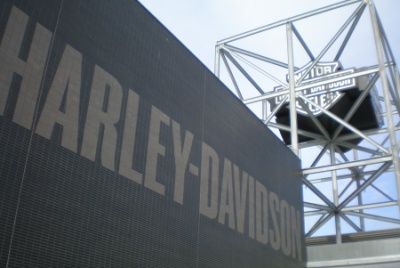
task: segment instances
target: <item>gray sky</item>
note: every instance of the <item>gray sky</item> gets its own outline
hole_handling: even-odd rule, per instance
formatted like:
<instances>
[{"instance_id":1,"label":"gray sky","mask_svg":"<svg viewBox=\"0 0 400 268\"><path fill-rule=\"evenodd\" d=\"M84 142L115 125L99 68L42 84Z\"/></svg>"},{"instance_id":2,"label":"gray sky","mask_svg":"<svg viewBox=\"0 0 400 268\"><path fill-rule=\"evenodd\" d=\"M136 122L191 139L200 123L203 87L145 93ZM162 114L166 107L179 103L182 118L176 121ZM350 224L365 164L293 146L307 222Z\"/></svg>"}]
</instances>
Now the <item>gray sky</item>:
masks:
<instances>
[{"instance_id":1,"label":"gray sky","mask_svg":"<svg viewBox=\"0 0 400 268\"><path fill-rule=\"evenodd\" d=\"M244 1L240 0L166 0L162 1L148 0L139 0L148 10L172 32L184 45L212 71L214 63L214 51L216 42L223 39L267 24L312 10L336 3L342 1L334 0L248 0ZM397 58L400 58L399 43L400 45L400 32L398 28L400 25L400 0L374 0L380 16L382 20L391 45Z\"/></svg>"}]
</instances>

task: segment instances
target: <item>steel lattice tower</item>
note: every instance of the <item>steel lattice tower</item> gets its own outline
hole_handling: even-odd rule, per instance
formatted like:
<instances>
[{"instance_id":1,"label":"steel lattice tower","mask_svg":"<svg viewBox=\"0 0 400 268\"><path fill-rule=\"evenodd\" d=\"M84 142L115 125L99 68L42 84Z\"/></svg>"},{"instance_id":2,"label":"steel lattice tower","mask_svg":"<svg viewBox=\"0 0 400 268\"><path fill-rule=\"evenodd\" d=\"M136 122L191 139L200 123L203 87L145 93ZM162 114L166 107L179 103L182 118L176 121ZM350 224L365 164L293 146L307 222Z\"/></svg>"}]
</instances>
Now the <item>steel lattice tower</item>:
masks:
<instances>
[{"instance_id":1,"label":"steel lattice tower","mask_svg":"<svg viewBox=\"0 0 400 268\"><path fill-rule=\"evenodd\" d=\"M236 92L237 96L257 114L263 122L288 144L294 153L300 157L303 163L304 199L306 231L306 238L335 234L337 244L342 242L343 234L350 233L362 235L369 231L399 228L400 167L398 141L400 137L400 81L398 68L380 19L372 0L349 0L274 23L219 41L216 46L215 74ZM280 51L271 51L267 48L280 41ZM344 106L332 111L334 103L339 100ZM366 102L370 104L369 114L363 110ZM345 104L345 96L351 98L350 104ZM375 116L370 118L371 108ZM337 21L339 17L344 21Z\"/></svg>"}]
</instances>

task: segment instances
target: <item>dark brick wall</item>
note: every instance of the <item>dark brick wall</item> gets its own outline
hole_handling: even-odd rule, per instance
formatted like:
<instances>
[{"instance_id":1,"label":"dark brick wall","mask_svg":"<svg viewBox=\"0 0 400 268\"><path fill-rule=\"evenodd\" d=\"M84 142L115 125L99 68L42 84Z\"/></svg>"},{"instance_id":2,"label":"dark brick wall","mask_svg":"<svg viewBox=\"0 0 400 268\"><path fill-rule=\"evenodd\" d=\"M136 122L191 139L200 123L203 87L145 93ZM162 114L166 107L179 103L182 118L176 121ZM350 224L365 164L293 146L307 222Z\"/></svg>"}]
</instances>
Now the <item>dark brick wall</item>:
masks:
<instances>
[{"instance_id":1,"label":"dark brick wall","mask_svg":"<svg viewBox=\"0 0 400 268\"><path fill-rule=\"evenodd\" d=\"M303 267L305 260L303 228L301 180L299 174L299 160L170 33L136 1L86 0L2 0L0 7L0 267ZM261 243L257 230L261 223L268 238ZM274 234L283 239L275 250L271 243Z\"/></svg>"}]
</instances>

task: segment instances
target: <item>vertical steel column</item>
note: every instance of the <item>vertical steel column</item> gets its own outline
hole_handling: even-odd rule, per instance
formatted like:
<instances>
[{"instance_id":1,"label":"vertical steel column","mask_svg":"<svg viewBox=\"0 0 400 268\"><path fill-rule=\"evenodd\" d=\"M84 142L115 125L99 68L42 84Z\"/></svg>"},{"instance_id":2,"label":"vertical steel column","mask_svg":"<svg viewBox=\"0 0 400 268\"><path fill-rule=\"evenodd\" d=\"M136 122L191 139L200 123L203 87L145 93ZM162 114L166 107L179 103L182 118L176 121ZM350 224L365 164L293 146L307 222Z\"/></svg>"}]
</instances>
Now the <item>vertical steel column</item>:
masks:
<instances>
[{"instance_id":1,"label":"vertical steel column","mask_svg":"<svg viewBox=\"0 0 400 268\"><path fill-rule=\"evenodd\" d=\"M364 233L365 229L365 219L362 217L360 217L360 228ZM359 193L358 198L358 205L361 206L363 205L363 201L361 193ZM356 181L357 189L360 188L361 184L360 185L360 180L358 177ZM364 211L365 210L361 209L360 208L359 213L363 213Z\"/></svg>"},{"instance_id":2,"label":"vertical steel column","mask_svg":"<svg viewBox=\"0 0 400 268\"><path fill-rule=\"evenodd\" d=\"M332 176L332 184L333 198L333 202L336 208L339 206L339 195L338 191L337 174L336 170L332 170L331 172ZM340 211L334 211L335 215L335 219L336 239L336 243L341 245L342 241L341 231L340 218ZM335 165L336 164L335 151L335 144L332 143L330 146L330 159L331 165Z\"/></svg>"},{"instance_id":3,"label":"vertical steel column","mask_svg":"<svg viewBox=\"0 0 400 268\"><path fill-rule=\"evenodd\" d=\"M293 43L292 34L293 30L292 29L292 22L286 23L287 43L288 62L289 72L289 94L290 116L291 137L291 141L292 151L298 156L299 154L298 139L297 124L296 101L294 67Z\"/></svg>"},{"instance_id":4,"label":"vertical steel column","mask_svg":"<svg viewBox=\"0 0 400 268\"><path fill-rule=\"evenodd\" d=\"M381 33L379 29L377 16L374 4L371 0L368 0L372 26L373 30L375 43L378 57L380 78L381 78L384 96L384 100L387 120L388 128L390 143L390 150L392 157L394 171L397 187L397 202L400 209L400 166L398 152L398 148L395 130L395 126L393 120L390 96L389 86L385 70L385 62L383 53L383 49L382 38Z\"/></svg>"},{"instance_id":5,"label":"vertical steel column","mask_svg":"<svg viewBox=\"0 0 400 268\"><path fill-rule=\"evenodd\" d=\"M400 78L399 71L397 65L394 65L393 67L395 75L395 82L394 80L395 85L395 89L397 93L398 96L400 96ZM399 113L400 115L400 111L398 111ZM397 64L396 62L395 64ZM400 101L399 99L398 101Z\"/></svg>"},{"instance_id":6,"label":"vertical steel column","mask_svg":"<svg viewBox=\"0 0 400 268\"><path fill-rule=\"evenodd\" d=\"M359 173L355 179L353 174L351 179L356 180L356 185L357 189L360 188L361 185L360 180L361 179ZM360 217L360 228L364 233L365 231L365 219L362 217ZM358 205L361 206L363 205L363 199L361 193L358 196ZM353 151L354 159L356 162L358 159L358 151L356 150ZM363 213L363 210L361 209L358 211L361 213Z\"/></svg>"},{"instance_id":7,"label":"vertical steel column","mask_svg":"<svg viewBox=\"0 0 400 268\"><path fill-rule=\"evenodd\" d=\"M263 100L262 103L262 119L263 121L267 119L268 117L267 112L268 114L268 111L267 100Z\"/></svg>"},{"instance_id":8,"label":"vertical steel column","mask_svg":"<svg viewBox=\"0 0 400 268\"><path fill-rule=\"evenodd\" d=\"M220 45L216 45L215 48L215 53L214 70L214 75L218 77L219 79L220 73Z\"/></svg>"}]
</instances>

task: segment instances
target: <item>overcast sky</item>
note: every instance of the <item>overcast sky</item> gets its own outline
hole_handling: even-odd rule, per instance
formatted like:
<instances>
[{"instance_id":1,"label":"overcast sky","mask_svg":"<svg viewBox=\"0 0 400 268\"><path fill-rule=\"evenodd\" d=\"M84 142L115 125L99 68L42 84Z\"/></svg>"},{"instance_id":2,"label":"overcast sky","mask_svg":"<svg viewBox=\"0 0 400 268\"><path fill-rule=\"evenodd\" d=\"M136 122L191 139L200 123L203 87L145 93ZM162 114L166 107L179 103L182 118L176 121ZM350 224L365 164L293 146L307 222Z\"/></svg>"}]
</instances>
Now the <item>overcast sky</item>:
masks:
<instances>
[{"instance_id":1,"label":"overcast sky","mask_svg":"<svg viewBox=\"0 0 400 268\"><path fill-rule=\"evenodd\" d=\"M198 58L211 70L213 71L215 48L216 42L231 36L296 15L319 8L336 3L341 2L337 0L247 0L167 0L160 1L151 0L138 0L165 26ZM400 0L376 0L374 1L397 59L400 57L400 18L399 14L400 10Z\"/></svg>"}]
</instances>

